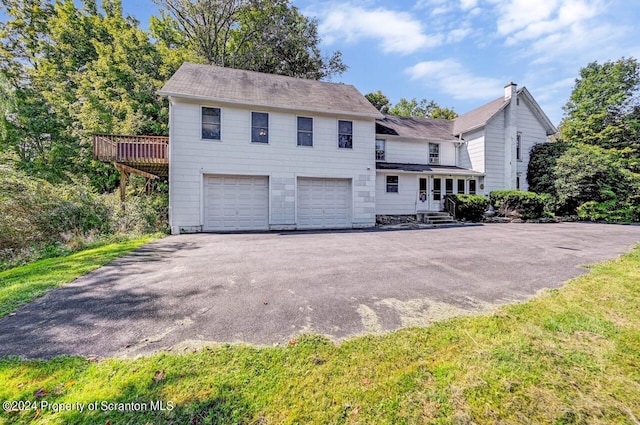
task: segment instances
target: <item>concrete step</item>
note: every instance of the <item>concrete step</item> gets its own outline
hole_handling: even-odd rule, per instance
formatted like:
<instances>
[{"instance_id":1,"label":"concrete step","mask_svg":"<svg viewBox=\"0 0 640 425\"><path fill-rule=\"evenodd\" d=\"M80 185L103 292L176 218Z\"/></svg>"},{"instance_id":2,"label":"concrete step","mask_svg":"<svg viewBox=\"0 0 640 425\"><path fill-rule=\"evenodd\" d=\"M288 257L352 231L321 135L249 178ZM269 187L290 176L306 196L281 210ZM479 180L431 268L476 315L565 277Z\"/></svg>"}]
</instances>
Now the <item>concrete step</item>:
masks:
<instances>
[{"instance_id":1,"label":"concrete step","mask_svg":"<svg viewBox=\"0 0 640 425\"><path fill-rule=\"evenodd\" d=\"M428 224L439 225L445 225L453 224L457 223L449 213L445 212L427 212L418 214L418 219L424 223Z\"/></svg>"}]
</instances>

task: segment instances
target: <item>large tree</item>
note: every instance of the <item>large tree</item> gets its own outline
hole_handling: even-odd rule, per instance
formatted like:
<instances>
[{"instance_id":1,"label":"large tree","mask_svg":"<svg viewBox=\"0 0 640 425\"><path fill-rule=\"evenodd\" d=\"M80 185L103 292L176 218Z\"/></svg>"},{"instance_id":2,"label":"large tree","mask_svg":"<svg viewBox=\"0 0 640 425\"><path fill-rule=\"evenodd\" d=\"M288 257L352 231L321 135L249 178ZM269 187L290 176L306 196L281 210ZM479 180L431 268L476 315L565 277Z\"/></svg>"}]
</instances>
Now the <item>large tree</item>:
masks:
<instances>
[{"instance_id":1,"label":"large tree","mask_svg":"<svg viewBox=\"0 0 640 425\"><path fill-rule=\"evenodd\" d=\"M402 97L399 102L391 107L389 111L392 115L419 117L446 119L455 119L458 115L452 109L439 106L436 102L432 100L422 99L419 101L415 98L408 100Z\"/></svg>"},{"instance_id":2,"label":"large tree","mask_svg":"<svg viewBox=\"0 0 640 425\"><path fill-rule=\"evenodd\" d=\"M631 148L640 153L640 101L638 94L640 87L640 65L635 58L622 58L616 61L609 61L602 64L593 62L582 68L569 100L564 108L565 114L560 130L563 139L570 142L576 142L618 149Z\"/></svg>"},{"instance_id":3,"label":"large tree","mask_svg":"<svg viewBox=\"0 0 640 425\"><path fill-rule=\"evenodd\" d=\"M317 29L317 21L306 17L288 0L153 0L169 11L183 35L185 44L202 62L229 67L313 79L322 79L343 73L346 69L339 51L334 52L328 56L323 56L319 48L320 40ZM164 20L170 19L167 15Z\"/></svg>"},{"instance_id":4,"label":"large tree","mask_svg":"<svg viewBox=\"0 0 640 425\"><path fill-rule=\"evenodd\" d=\"M156 91L175 68L163 66L163 58L149 34L138 28L139 23L134 19L123 15L120 0L104 0L100 10L94 0L86 0L79 5L72 0L59 0L52 4L27 0L0 0L5 7L8 19L3 28L1 45L2 61L0 65L7 79L13 97L11 121L1 146L17 155L19 168L54 181L66 179L67 173L89 175L92 183L103 191L112 188L118 179L112 168L92 161L91 134L97 132L162 134L167 132L167 101L156 95Z\"/></svg>"}]
</instances>

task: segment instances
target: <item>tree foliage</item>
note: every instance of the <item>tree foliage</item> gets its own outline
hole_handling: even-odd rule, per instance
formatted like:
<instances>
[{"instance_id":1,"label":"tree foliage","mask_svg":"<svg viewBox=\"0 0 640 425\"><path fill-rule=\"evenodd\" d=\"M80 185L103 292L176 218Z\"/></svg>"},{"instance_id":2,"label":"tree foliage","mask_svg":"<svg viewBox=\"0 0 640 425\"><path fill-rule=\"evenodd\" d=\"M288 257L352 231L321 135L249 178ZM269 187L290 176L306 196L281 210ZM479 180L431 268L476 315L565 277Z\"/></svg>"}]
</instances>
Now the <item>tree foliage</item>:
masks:
<instances>
[{"instance_id":1,"label":"tree foliage","mask_svg":"<svg viewBox=\"0 0 640 425\"><path fill-rule=\"evenodd\" d=\"M439 119L454 119L459 115L452 109L440 106L433 100L422 99L419 101L415 98L408 100L402 97L396 105L392 104L387 96L386 96L379 90L376 92L368 93L365 96L373 106L383 113L388 113L393 115Z\"/></svg>"},{"instance_id":2,"label":"tree foliage","mask_svg":"<svg viewBox=\"0 0 640 425\"><path fill-rule=\"evenodd\" d=\"M183 45L190 49L194 56L206 63L222 66L311 79L322 79L341 74L346 70L339 50L328 56L323 56L319 48L320 40L317 28L317 21L306 17L288 0L153 0L159 5L167 9L172 18L166 15L161 19L167 21L174 18L175 25L183 34Z\"/></svg>"},{"instance_id":3,"label":"tree foliage","mask_svg":"<svg viewBox=\"0 0 640 425\"><path fill-rule=\"evenodd\" d=\"M390 109L392 105L388 97L383 94L379 89L377 92L373 92L365 94L365 98L378 110L383 113L389 113L389 109Z\"/></svg>"},{"instance_id":4,"label":"tree foliage","mask_svg":"<svg viewBox=\"0 0 640 425\"><path fill-rule=\"evenodd\" d=\"M558 159L565 153L569 146L566 142L558 141L554 142L537 144L533 146L530 152L530 157L527 172L527 181L529 186L529 190L536 193L542 193L555 194L555 182L554 169Z\"/></svg>"},{"instance_id":5,"label":"tree foliage","mask_svg":"<svg viewBox=\"0 0 640 425\"><path fill-rule=\"evenodd\" d=\"M640 65L635 58L623 58L616 61L610 61L603 64L592 62L581 70L569 100L564 108L565 116L561 125L561 132L563 139L573 142L600 146L606 148L622 149L628 147L640 152L640 100L637 95L640 88Z\"/></svg>"}]
</instances>

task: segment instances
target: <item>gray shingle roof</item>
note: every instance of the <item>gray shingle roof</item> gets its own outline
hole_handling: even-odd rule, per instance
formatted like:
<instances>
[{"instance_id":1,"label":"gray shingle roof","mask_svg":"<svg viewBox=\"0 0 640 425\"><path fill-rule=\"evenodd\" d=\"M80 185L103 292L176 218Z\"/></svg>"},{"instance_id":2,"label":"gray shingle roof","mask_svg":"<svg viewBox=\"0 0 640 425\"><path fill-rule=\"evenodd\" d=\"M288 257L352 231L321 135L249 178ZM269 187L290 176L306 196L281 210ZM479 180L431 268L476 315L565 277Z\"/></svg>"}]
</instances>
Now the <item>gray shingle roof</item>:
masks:
<instances>
[{"instance_id":1,"label":"gray shingle roof","mask_svg":"<svg viewBox=\"0 0 640 425\"><path fill-rule=\"evenodd\" d=\"M453 124L452 120L422 118L418 117L410 117L390 115L385 115L383 119L376 120L376 133L381 134L398 136L410 138L444 140L455 140L452 133Z\"/></svg>"},{"instance_id":2,"label":"gray shingle roof","mask_svg":"<svg viewBox=\"0 0 640 425\"><path fill-rule=\"evenodd\" d=\"M469 175L478 176L485 175L481 172L456 166L448 166L432 165L420 164L398 163L376 162L376 169L381 170L398 171L419 172L443 174Z\"/></svg>"},{"instance_id":3,"label":"gray shingle roof","mask_svg":"<svg viewBox=\"0 0 640 425\"><path fill-rule=\"evenodd\" d=\"M501 97L484 105L470 111L456 118L453 122L453 126L452 133L456 135L485 125L489 119L495 115L499 111L503 109L509 102L503 97Z\"/></svg>"},{"instance_id":4,"label":"gray shingle roof","mask_svg":"<svg viewBox=\"0 0 640 425\"><path fill-rule=\"evenodd\" d=\"M161 95L202 99L209 99L224 102L337 114L378 118L383 116L351 85L324 82L215 66L184 63L159 91Z\"/></svg>"}]
</instances>

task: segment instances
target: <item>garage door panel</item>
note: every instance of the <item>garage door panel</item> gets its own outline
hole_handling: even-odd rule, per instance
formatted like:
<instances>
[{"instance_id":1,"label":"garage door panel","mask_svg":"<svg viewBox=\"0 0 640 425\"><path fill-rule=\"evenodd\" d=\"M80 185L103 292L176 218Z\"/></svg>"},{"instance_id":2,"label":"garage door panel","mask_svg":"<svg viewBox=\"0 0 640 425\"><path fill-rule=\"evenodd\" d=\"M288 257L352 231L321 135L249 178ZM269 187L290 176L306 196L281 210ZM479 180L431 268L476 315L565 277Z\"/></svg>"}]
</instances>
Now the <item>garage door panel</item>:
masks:
<instances>
[{"instance_id":1,"label":"garage door panel","mask_svg":"<svg viewBox=\"0 0 640 425\"><path fill-rule=\"evenodd\" d=\"M351 181L348 179L330 179L298 178L297 208L298 220L298 226L302 228L326 228L351 227Z\"/></svg>"},{"instance_id":2,"label":"garage door panel","mask_svg":"<svg viewBox=\"0 0 640 425\"><path fill-rule=\"evenodd\" d=\"M205 217L204 230L268 230L268 177L254 176L205 176Z\"/></svg>"}]
</instances>

